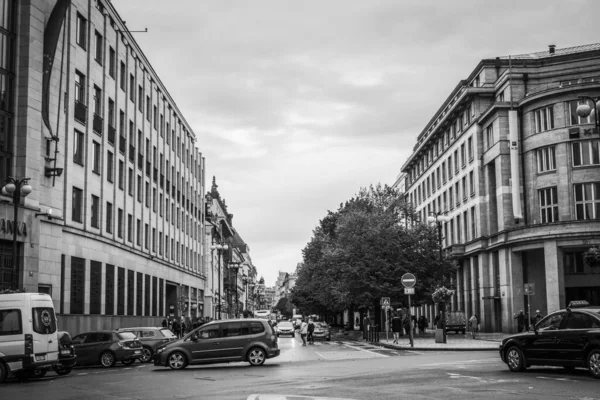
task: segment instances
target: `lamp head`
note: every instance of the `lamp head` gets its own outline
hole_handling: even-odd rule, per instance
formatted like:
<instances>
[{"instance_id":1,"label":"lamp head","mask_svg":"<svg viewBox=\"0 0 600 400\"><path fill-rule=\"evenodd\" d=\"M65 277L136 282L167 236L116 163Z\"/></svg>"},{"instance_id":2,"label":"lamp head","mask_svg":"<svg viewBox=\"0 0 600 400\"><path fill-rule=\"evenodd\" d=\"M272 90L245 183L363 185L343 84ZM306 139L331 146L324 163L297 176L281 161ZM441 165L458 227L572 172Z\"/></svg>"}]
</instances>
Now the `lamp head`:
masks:
<instances>
[{"instance_id":1,"label":"lamp head","mask_svg":"<svg viewBox=\"0 0 600 400\"><path fill-rule=\"evenodd\" d=\"M13 182L9 182L3 187L2 191L8 193L6 194L12 195L16 189L16 187L14 183Z\"/></svg>"},{"instance_id":2,"label":"lamp head","mask_svg":"<svg viewBox=\"0 0 600 400\"><path fill-rule=\"evenodd\" d=\"M582 118L587 118L591 113L592 109L590 105L586 102L587 103L583 103L579 104L576 110L577 115Z\"/></svg>"},{"instance_id":3,"label":"lamp head","mask_svg":"<svg viewBox=\"0 0 600 400\"><path fill-rule=\"evenodd\" d=\"M28 184L26 184L21 187L21 194L22 196L26 196L32 192L32 186Z\"/></svg>"}]
</instances>

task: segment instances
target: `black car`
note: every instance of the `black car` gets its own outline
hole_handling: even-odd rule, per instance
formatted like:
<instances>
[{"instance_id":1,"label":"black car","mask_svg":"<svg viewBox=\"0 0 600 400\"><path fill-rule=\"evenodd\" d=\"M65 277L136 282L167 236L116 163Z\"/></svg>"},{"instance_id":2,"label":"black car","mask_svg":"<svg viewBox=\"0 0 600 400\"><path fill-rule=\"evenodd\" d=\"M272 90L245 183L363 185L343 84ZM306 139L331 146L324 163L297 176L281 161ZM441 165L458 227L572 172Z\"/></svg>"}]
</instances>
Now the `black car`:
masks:
<instances>
[{"instance_id":1,"label":"black car","mask_svg":"<svg viewBox=\"0 0 600 400\"><path fill-rule=\"evenodd\" d=\"M568 308L551 313L536 324L533 330L508 337L502 341L499 350L502 361L506 363L511 371L516 372L522 371L533 365L561 366L569 370L576 368L586 368L594 378L600 379L600 306L591 306L585 301L575 301L570 303Z\"/></svg>"}]
</instances>

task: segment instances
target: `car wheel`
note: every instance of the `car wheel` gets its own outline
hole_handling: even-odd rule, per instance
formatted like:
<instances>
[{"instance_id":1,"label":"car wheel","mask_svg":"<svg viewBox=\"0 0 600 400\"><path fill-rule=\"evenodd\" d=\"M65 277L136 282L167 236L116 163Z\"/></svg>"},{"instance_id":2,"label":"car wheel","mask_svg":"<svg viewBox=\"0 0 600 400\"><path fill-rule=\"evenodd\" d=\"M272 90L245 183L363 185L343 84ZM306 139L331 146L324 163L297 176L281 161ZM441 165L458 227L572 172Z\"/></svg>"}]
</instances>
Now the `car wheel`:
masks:
<instances>
[{"instance_id":1,"label":"car wheel","mask_svg":"<svg viewBox=\"0 0 600 400\"><path fill-rule=\"evenodd\" d=\"M109 351L106 351L101 354L100 359L100 364L104 367L112 367L115 365L116 361L115 357L113 353Z\"/></svg>"},{"instance_id":2,"label":"car wheel","mask_svg":"<svg viewBox=\"0 0 600 400\"><path fill-rule=\"evenodd\" d=\"M521 350L518 347L514 346L509 348L506 354L507 365L512 372L520 372L525 370L524 356Z\"/></svg>"},{"instance_id":3,"label":"car wheel","mask_svg":"<svg viewBox=\"0 0 600 400\"><path fill-rule=\"evenodd\" d=\"M187 361L186 356L181 352L178 351L171 353L168 358L167 363L170 368L174 370L179 370L185 368L187 365Z\"/></svg>"},{"instance_id":4,"label":"car wheel","mask_svg":"<svg viewBox=\"0 0 600 400\"><path fill-rule=\"evenodd\" d=\"M32 372L32 377L37 378L43 378L46 374L47 373L47 369L37 369Z\"/></svg>"},{"instance_id":5,"label":"car wheel","mask_svg":"<svg viewBox=\"0 0 600 400\"><path fill-rule=\"evenodd\" d=\"M72 369L72 367L63 367L58 366L54 367L54 371L59 375L62 376L66 375L70 373Z\"/></svg>"},{"instance_id":6,"label":"car wheel","mask_svg":"<svg viewBox=\"0 0 600 400\"><path fill-rule=\"evenodd\" d=\"M130 360L126 360L122 361L122 364L126 366L128 366L132 365L135 361L135 359L128 359Z\"/></svg>"},{"instance_id":7,"label":"car wheel","mask_svg":"<svg viewBox=\"0 0 600 400\"><path fill-rule=\"evenodd\" d=\"M150 348L146 347L144 347L142 351L142 357L140 358L140 362L145 363L146 363L150 362L152 358L153 352Z\"/></svg>"},{"instance_id":8,"label":"car wheel","mask_svg":"<svg viewBox=\"0 0 600 400\"><path fill-rule=\"evenodd\" d=\"M588 369L590 373L594 378L599 379L600 379L600 350L596 349L592 350L588 356L587 361Z\"/></svg>"},{"instance_id":9,"label":"car wheel","mask_svg":"<svg viewBox=\"0 0 600 400\"><path fill-rule=\"evenodd\" d=\"M7 375L7 369L5 365L1 360L0 362L0 384L2 384L5 379Z\"/></svg>"},{"instance_id":10,"label":"car wheel","mask_svg":"<svg viewBox=\"0 0 600 400\"><path fill-rule=\"evenodd\" d=\"M247 359L251 366L259 366L263 365L266 359L266 354L263 349L256 347L250 350L248 354Z\"/></svg>"}]
</instances>

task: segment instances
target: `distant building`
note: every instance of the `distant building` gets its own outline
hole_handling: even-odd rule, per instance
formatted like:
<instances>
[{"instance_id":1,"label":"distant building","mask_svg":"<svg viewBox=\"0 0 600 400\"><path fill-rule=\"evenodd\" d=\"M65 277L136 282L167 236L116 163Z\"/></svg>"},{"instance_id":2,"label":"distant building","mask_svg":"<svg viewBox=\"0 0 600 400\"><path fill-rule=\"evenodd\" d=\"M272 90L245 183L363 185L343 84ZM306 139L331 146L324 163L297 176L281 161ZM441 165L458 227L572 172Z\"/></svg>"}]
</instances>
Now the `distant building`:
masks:
<instances>
[{"instance_id":1,"label":"distant building","mask_svg":"<svg viewBox=\"0 0 600 400\"><path fill-rule=\"evenodd\" d=\"M564 307L572 300L587 300L596 305L600 304L600 271L583 265L583 252L600 243L600 137L592 118L578 115L579 95L600 97L600 43L561 49L551 46L547 51L482 60L466 79L461 81L434 114L418 137L412 153L401 168L405 176L404 191L425 222L433 213L447 213L449 220L443 223L443 248L455 257L460 266L454 278L457 291L451 307L478 315L485 331L514 332L516 324L513 315L520 310L527 311L529 300L532 311L539 309L545 314ZM524 284L533 284L535 288L531 297L524 292ZM430 308L417 311L427 313L431 322L435 309Z\"/></svg>"}]
</instances>

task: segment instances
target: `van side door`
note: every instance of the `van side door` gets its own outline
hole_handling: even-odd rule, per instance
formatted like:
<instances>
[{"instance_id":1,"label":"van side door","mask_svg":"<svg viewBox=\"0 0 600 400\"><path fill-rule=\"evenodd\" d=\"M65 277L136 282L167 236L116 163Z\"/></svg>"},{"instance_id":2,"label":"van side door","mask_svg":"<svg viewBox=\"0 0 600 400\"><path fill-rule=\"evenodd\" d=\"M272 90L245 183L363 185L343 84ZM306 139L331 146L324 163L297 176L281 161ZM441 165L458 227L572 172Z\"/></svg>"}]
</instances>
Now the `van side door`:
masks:
<instances>
[{"instance_id":1,"label":"van side door","mask_svg":"<svg viewBox=\"0 0 600 400\"><path fill-rule=\"evenodd\" d=\"M226 361L242 361L245 354L245 350L251 341L249 324L244 321L229 322L221 324L222 339L221 344L221 357Z\"/></svg>"},{"instance_id":2,"label":"van side door","mask_svg":"<svg viewBox=\"0 0 600 400\"><path fill-rule=\"evenodd\" d=\"M57 360L58 356L58 342L56 318L53 307L45 302L32 299L32 331L35 361Z\"/></svg>"}]
</instances>

